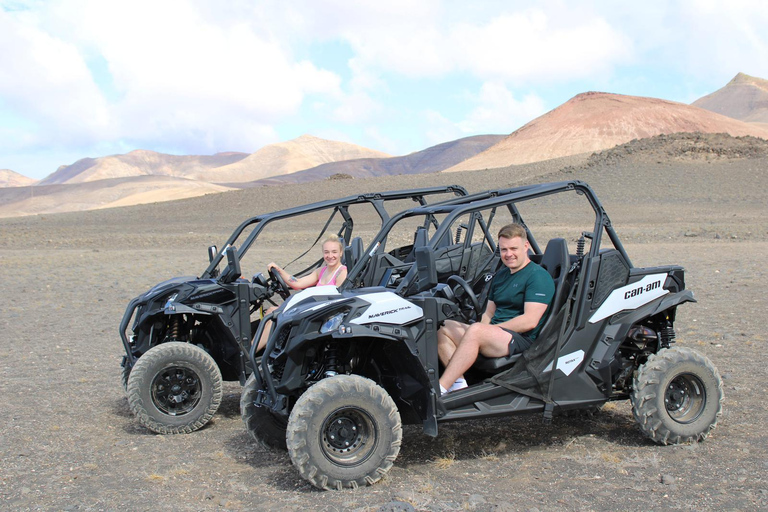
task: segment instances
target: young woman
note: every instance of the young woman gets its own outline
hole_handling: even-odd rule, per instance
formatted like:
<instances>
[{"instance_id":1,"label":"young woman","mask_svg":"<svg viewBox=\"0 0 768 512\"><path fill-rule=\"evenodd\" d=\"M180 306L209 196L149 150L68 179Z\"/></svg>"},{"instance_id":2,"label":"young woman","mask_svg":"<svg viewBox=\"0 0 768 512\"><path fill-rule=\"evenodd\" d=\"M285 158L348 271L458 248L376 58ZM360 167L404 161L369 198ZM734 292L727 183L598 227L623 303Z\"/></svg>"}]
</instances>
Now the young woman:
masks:
<instances>
[{"instance_id":1,"label":"young woman","mask_svg":"<svg viewBox=\"0 0 768 512\"><path fill-rule=\"evenodd\" d=\"M273 262L270 262L267 266L267 270L275 268L285 281L287 285L296 290L301 290L312 286L331 285L340 286L346 278L347 274L347 270L346 266L341 264L341 259L344 249L338 236L332 234L323 243L322 248L325 265L305 277L297 278L290 274Z\"/></svg>"},{"instance_id":2,"label":"young woman","mask_svg":"<svg viewBox=\"0 0 768 512\"><path fill-rule=\"evenodd\" d=\"M268 271L273 267L281 275L287 285L296 290L300 290L314 286L330 285L339 286L343 283L347 276L347 267L341 264L341 257L344 249L341 241L337 235L330 235L322 244L324 265L318 269L314 270L311 274L298 278L290 274L271 261L267 266ZM263 332L256 350L257 354L265 346L272 326L268 326ZM277 307L273 306L264 311L265 315L274 311Z\"/></svg>"}]
</instances>

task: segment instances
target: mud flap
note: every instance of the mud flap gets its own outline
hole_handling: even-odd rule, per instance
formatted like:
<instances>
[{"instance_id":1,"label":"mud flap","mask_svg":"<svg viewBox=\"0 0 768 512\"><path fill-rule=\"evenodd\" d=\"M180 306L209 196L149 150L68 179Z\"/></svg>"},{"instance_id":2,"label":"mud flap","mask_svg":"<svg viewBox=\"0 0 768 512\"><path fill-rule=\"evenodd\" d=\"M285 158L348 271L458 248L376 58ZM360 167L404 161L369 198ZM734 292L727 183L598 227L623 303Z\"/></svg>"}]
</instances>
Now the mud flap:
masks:
<instances>
[{"instance_id":1,"label":"mud flap","mask_svg":"<svg viewBox=\"0 0 768 512\"><path fill-rule=\"evenodd\" d=\"M437 395L433 389L427 402L427 416L423 423L423 429L424 433L432 437L436 437L438 433L437 418L436 409L437 411ZM445 414L444 407L440 407L443 409L442 414Z\"/></svg>"}]
</instances>

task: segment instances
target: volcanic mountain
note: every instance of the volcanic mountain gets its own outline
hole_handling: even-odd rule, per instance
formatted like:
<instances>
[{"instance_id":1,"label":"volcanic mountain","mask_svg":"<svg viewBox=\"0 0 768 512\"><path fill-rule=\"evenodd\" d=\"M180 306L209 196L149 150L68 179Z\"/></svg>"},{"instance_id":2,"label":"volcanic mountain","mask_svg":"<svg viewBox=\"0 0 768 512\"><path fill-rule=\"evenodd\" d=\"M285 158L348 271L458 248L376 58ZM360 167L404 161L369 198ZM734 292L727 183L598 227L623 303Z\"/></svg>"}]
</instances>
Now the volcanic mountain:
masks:
<instances>
[{"instance_id":1,"label":"volcanic mountain","mask_svg":"<svg viewBox=\"0 0 768 512\"><path fill-rule=\"evenodd\" d=\"M695 101L691 105L747 122L756 123L768 123L768 80L739 73L724 87Z\"/></svg>"},{"instance_id":2,"label":"volcanic mountain","mask_svg":"<svg viewBox=\"0 0 768 512\"><path fill-rule=\"evenodd\" d=\"M285 183L302 183L324 179L331 177L360 178L404 174L421 174L438 172L453 166L487 149L501 140L504 135L478 135L444 143L402 156L386 158L362 158L328 163L306 170L280 176L276 176L254 182L258 186Z\"/></svg>"},{"instance_id":3,"label":"volcanic mountain","mask_svg":"<svg viewBox=\"0 0 768 512\"><path fill-rule=\"evenodd\" d=\"M388 154L349 143L327 140L308 135L285 142L268 145L243 159L233 163L191 175L190 177L214 183L242 183L275 176L280 176L315 167L322 164L364 158L387 158Z\"/></svg>"},{"instance_id":4,"label":"volcanic mountain","mask_svg":"<svg viewBox=\"0 0 768 512\"><path fill-rule=\"evenodd\" d=\"M682 132L726 133L735 136L750 135L768 139L768 128L744 122L689 105L660 99L595 92L588 92L576 96L564 104L523 126L489 149L449 169L445 172L503 167L598 151L631 141L664 133L668 134Z\"/></svg>"},{"instance_id":5,"label":"volcanic mountain","mask_svg":"<svg viewBox=\"0 0 768 512\"><path fill-rule=\"evenodd\" d=\"M324 163L353 158L374 157L389 157L385 153L342 142L330 141L306 135L294 140L268 145L251 154L235 152L218 153L213 155L172 155L145 150L136 150L126 154L82 159L69 166L62 166L51 175L40 181L37 185L85 183L98 180L142 176L167 176L197 180L212 183L240 183L293 172L317 166Z\"/></svg>"},{"instance_id":6,"label":"volcanic mountain","mask_svg":"<svg viewBox=\"0 0 768 512\"><path fill-rule=\"evenodd\" d=\"M10 170L6 169L0 169L0 188L9 187L29 186L35 183L37 181Z\"/></svg>"}]
</instances>

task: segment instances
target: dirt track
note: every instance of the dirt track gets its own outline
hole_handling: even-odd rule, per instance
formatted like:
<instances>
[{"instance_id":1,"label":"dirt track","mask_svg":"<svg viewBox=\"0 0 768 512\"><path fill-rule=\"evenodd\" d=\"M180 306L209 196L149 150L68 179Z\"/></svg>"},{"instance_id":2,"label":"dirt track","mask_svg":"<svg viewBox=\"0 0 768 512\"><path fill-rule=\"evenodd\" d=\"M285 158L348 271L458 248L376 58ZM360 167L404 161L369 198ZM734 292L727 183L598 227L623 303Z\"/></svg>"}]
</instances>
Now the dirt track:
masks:
<instances>
[{"instance_id":1,"label":"dirt track","mask_svg":"<svg viewBox=\"0 0 768 512\"><path fill-rule=\"evenodd\" d=\"M660 159L649 149L593 165L547 175L545 166L498 171L344 181L345 192L339 194L338 183L325 182L312 187L256 189L177 202L93 212L0 220L0 411L0 509L27 510L273 510L376 510L397 500L420 510L715 510L753 510L768 507L768 416L761 398L766 395L766 310L763 290L768 289L768 160L764 158ZM190 435L156 436L139 425L131 415L120 382L118 324L128 300L169 276L199 274L205 262L205 246L222 240L247 215L363 190L379 190L455 182L476 190L515 183L520 179L542 181L582 178L595 187L636 266L678 262L687 268L687 284L700 302L681 307L676 326L679 343L705 353L723 374L726 399L719 426L704 443L661 448L646 440L636 428L627 403L611 403L592 418L559 418L547 426L536 416L441 424L438 438L424 437L416 426L405 427L403 447L392 471L381 483L355 491L319 492L300 479L285 453L268 451L249 439L239 416L239 385L227 384L221 409L207 428Z\"/></svg>"}]
</instances>

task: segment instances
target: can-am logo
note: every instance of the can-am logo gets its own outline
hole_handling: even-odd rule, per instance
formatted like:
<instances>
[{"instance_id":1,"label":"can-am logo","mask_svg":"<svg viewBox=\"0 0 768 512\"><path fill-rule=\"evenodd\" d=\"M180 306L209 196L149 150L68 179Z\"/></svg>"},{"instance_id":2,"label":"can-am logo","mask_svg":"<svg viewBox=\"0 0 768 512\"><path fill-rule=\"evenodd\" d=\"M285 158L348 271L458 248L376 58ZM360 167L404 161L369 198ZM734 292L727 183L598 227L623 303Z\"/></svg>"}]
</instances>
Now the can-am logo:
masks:
<instances>
[{"instance_id":1,"label":"can-am logo","mask_svg":"<svg viewBox=\"0 0 768 512\"><path fill-rule=\"evenodd\" d=\"M390 310L380 312L368 315L368 319L394 314L400 311L411 309L411 306L404 306L402 307Z\"/></svg>"},{"instance_id":2,"label":"can-am logo","mask_svg":"<svg viewBox=\"0 0 768 512\"><path fill-rule=\"evenodd\" d=\"M650 291L661 287L661 279L652 283L647 284L646 286L642 286L626 291L624 295L624 299L628 299L639 295L645 292L649 292Z\"/></svg>"}]
</instances>

